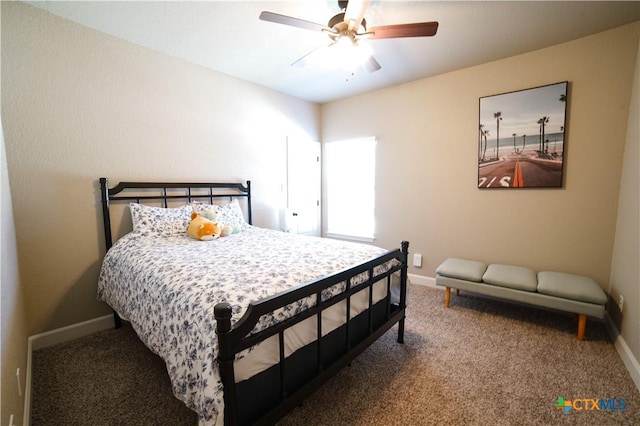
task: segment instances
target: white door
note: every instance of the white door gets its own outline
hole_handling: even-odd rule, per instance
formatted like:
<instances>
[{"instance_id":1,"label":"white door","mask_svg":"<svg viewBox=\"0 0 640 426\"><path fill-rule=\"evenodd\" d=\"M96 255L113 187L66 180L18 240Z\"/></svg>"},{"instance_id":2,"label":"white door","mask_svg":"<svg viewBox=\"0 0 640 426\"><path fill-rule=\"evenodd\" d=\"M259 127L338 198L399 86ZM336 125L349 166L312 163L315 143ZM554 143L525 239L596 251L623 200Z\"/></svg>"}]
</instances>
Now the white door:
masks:
<instances>
[{"instance_id":1,"label":"white door","mask_svg":"<svg viewBox=\"0 0 640 426\"><path fill-rule=\"evenodd\" d=\"M321 149L320 142L298 139L288 138L287 143L287 209L285 213L285 228L288 232L320 236L320 220L321 172L320 161Z\"/></svg>"}]
</instances>

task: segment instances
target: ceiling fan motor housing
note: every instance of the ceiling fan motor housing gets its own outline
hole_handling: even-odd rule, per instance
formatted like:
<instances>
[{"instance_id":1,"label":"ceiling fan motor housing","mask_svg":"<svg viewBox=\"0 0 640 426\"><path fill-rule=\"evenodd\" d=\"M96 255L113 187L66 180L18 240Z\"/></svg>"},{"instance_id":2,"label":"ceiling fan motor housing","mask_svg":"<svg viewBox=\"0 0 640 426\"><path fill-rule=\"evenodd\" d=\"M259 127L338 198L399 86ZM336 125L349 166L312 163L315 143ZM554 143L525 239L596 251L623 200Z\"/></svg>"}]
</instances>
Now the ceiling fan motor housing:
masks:
<instances>
[{"instance_id":1,"label":"ceiling fan motor housing","mask_svg":"<svg viewBox=\"0 0 640 426\"><path fill-rule=\"evenodd\" d=\"M345 13L343 12L332 17L329 21L327 26L332 29L336 29L337 31L341 31L342 29L341 27L347 25L342 25L340 24L345 24ZM361 22L361 26L366 32L366 20L364 17Z\"/></svg>"}]
</instances>

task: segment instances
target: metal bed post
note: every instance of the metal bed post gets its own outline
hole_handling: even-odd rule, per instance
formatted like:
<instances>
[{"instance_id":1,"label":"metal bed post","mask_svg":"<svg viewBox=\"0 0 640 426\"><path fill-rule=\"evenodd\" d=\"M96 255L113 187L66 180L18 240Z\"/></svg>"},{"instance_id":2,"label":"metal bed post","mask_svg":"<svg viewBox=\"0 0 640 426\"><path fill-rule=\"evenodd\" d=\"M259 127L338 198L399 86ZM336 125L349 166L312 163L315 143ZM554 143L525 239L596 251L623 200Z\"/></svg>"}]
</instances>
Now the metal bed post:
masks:
<instances>
[{"instance_id":1,"label":"metal bed post","mask_svg":"<svg viewBox=\"0 0 640 426\"><path fill-rule=\"evenodd\" d=\"M217 322L216 327L216 333L218 336L218 344L219 348L218 357L218 362L224 390L224 419L226 425L235 425L238 423L237 402L234 368L233 364L235 357L230 339L231 326L232 308L229 303L223 302L215 305L214 310L214 316Z\"/></svg>"},{"instance_id":2,"label":"metal bed post","mask_svg":"<svg viewBox=\"0 0 640 426\"><path fill-rule=\"evenodd\" d=\"M252 217L251 196L251 181L247 179L246 183L246 187L247 189L246 193L248 213L248 223L253 226Z\"/></svg>"},{"instance_id":3,"label":"metal bed post","mask_svg":"<svg viewBox=\"0 0 640 426\"><path fill-rule=\"evenodd\" d=\"M106 252L112 247L112 237L110 221L109 202L109 197L108 178L99 178L100 183L102 203L103 216L103 220L105 235L105 240ZM115 310L113 310L114 328L119 329L122 325L121 319Z\"/></svg>"},{"instance_id":4,"label":"metal bed post","mask_svg":"<svg viewBox=\"0 0 640 426\"><path fill-rule=\"evenodd\" d=\"M409 241L402 241L401 244L402 261L401 276L401 280L399 308L402 310L403 314L402 318L398 323L398 343L404 343L404 331L405 319L406 315L404 314L406 307L407 285L408 253Z\"/></svg>"},{"instance_id":5,"label":"metal bed post","mask_svg":"<svg viewBox=\"0 0 640 426\"><path fill-rule=\"evenodd\" d=\"M100 178L100 184L102 204L103 218L104 229L105 235L105 243L107 252L111 248L112 244L112 237L110 223L109 201L109 197L108 178Z\"/></svg>"}]
</instances>

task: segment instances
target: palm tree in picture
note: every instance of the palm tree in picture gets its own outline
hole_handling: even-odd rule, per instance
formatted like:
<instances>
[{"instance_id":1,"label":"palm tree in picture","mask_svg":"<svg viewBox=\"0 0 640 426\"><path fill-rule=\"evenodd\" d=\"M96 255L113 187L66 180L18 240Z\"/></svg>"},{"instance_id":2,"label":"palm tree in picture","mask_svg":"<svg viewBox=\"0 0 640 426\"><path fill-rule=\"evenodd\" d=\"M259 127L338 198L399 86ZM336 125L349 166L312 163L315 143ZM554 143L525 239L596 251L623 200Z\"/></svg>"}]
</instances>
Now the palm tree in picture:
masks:
<instances>
[{"instance_id":1,"label":"palm tree in picture","mask_svg":"<svg viewBox=\"0 0 640 426\"><path fill-rule=\"evenodd\" d=\"M483 145L483 138L484 130L483 132L484 124L479 124L479 133L478 150L479 148L478 155L479 160L481 163L484 159L484 157L483 152L484 154Z\"/></svg>"},{"instance_id":2,"label":"palm tree in picture","mask_svg":"<svg viewBox=\"0 0 640 426\"><path fill-rule=\"evenodd\" d=\"M549 122L549 118L546 116L542 116L537 122L540 126L539 152L538 155L539 157L543 156L544 151L544 147L545 125Z\"/></svg>"},{"instance_id":3,"label":"palm tree in picture","mask_svg":"<svg viewBox=\"0 0 640 426\"><path fill-rule=\"evenodd\" d=\"M494 118L496 118L497 133L496 138L496 159L500 160L499 159L499 123L501 119L502 121L501 112L495 112L494 114Z\"/></svg>"},{"instance_id":4,"label":"palm tree in picture","mask_svg":"<svg viewBox=\"0 0 640 426\"><path fill-rule=\"evenodd\" d=\"M513 133L514 141L513 146L514 144L514 152L519 155L519 154L523 153L525 145L526 139L526 134L524 135L522 135L523 140L522 145L521 147L516 147L516 138L517 134L515 133Z\"/></svg>"},{"instance_id":5,"label":"palm tree in picture","mask_svg":"<svg viewBox=\"0 0 640 426\"><path fill-rule=\"evenodd\" d=\"M489 130L484 130L482 135L484 139L484 146L482 154L482 160L484 163L486 156L486 152L488 143L487 141L487 137L489 133Z\"/></svg>"},{"instance_id":6,"label":"palm tree in picture","mask_svg":"<svg viewBox=\"0 0 640 426\"><path fill-rule=\"evenodd\" d=\"M566 103L566 94L562 93L559 98L558 100L561 102ZM560 132L563 133L563 141L564 139L564 126L561 126L560 128ZM555 149L555 141L554 144L554 154L556 150Z\"/></svg>"},{"instance_id":7,"label":"palm tree in picture","mask_svg":"<svg viewBox=\"0 0 640 426\"><path fill-rule=\"evenodd\" d=\"M556 151L557 145L557 138L554 138L554 144L553 155L555 156L557 155ZM564 133L564 126L560 126L560 133ZM563 138L564 140L564 137Z\"/></svg>"}]
</instances>

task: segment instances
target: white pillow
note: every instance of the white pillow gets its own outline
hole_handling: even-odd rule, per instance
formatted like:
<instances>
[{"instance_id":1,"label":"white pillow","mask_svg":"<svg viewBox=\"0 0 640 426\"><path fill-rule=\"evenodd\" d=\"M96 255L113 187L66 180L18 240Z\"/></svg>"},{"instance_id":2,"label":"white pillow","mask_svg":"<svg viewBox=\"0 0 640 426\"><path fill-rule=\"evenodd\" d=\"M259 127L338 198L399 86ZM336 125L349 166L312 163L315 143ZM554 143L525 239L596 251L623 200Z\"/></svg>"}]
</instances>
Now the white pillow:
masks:
<instances>
[{"instance_id":1,"label":"white pillow","mask_svg":"<svg viewBox=\"0 0 640 426\"><path fill-rule=\"evenodd\" d=\"M245 219L242 209L237 199L233 199L232 201L222 207L218 213L218 220L224 225L232 226L234 230L238 231L246 228L248 224Z\"/></svg>"},{"instance_id":2,"label":"white pillow","mask_svg":"<svg viewBox=\"0 0 640 426\"><path fill-rule=\"evenodd\" d=\"M209 210L215 212L216 217L216 221L225 226L233 226L235 233L249 226L244 217L242 209L237 199L234 199L225 205L216 205L194 202L193 207L197 213L206 217Z\"/></svg>"},{"instance_id":3,"label":"white pillow","mask_svg":"<svg viewBox=\"0 0 640 426\"><path fill-rule=\"evenodd\" d=\"M130 203L130 209L133 226L133 231L142 231L155 233L163 235L173 235L186 233L187 228L191 220L190 216L192 211L191 206L187 205L177 208L165 208L148 206L136 203Z\"/></svg>"}]
</instances>

